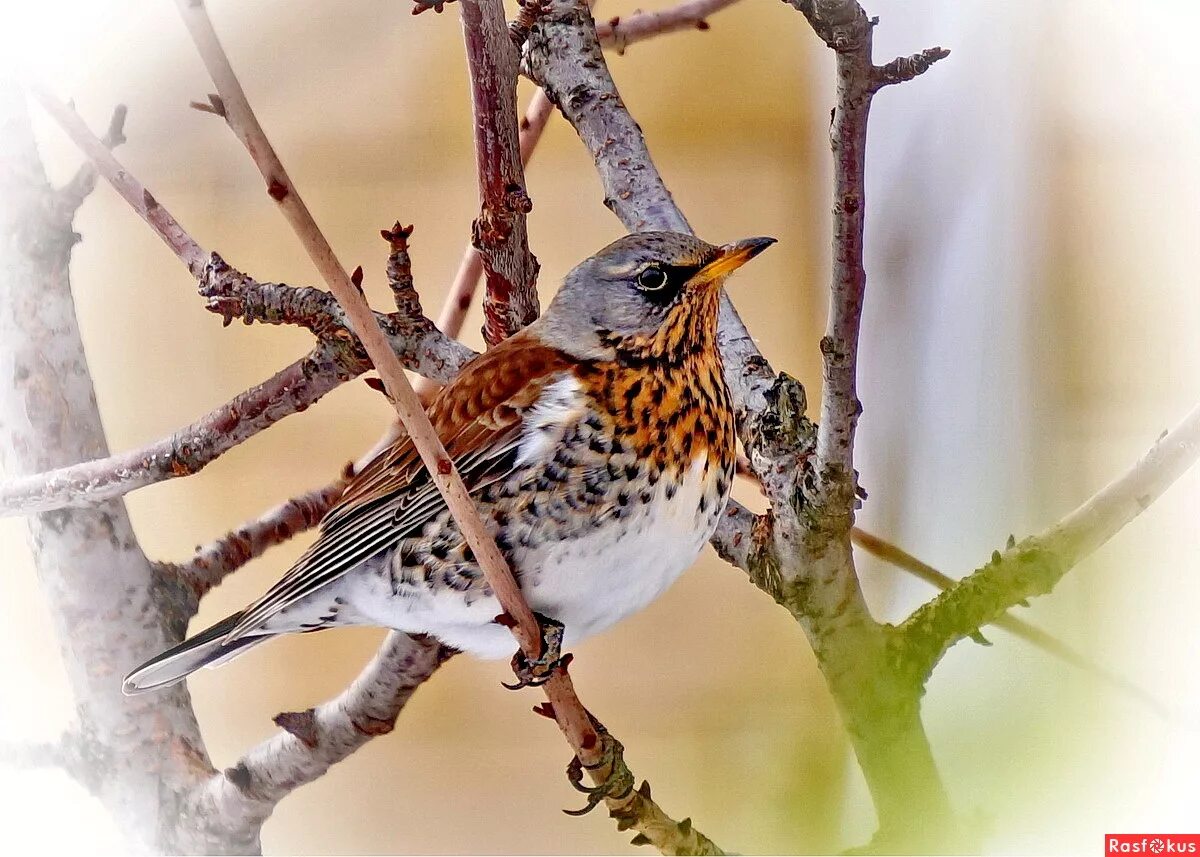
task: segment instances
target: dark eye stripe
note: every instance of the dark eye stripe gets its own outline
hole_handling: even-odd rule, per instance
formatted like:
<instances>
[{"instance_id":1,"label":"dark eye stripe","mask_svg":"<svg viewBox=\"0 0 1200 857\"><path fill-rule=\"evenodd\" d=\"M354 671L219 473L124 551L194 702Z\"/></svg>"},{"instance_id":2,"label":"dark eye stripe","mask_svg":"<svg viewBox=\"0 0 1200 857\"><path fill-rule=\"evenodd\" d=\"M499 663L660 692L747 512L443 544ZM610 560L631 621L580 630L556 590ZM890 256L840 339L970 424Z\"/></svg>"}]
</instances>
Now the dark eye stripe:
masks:
<instances>
[{"instance_id":1,"label":"dark eye stripe","mask_svg":"<svg viewBox=\"0 0 1200 857\"><path fill-rule=\"evenodd\" d=\"M683 266L659 265L654 267L666 274L666 281L662 286L648 287L640 284L641 274L635 282L639 292L645 300L657 306L664 307L673 303L678 297L683 287L698 271L700 266Z\"/></svg>"}]
</instances>

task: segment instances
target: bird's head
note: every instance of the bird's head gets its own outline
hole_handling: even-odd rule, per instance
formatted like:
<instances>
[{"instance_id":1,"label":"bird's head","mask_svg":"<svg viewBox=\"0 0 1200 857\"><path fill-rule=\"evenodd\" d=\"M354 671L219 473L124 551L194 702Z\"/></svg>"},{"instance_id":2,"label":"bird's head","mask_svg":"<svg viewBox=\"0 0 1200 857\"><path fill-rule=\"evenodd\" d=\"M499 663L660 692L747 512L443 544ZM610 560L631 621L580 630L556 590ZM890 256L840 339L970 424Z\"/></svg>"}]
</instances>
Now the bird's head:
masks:
<instances>
[{"instance_id":1,"label":"bird's head","mask_svg":"<svg viewBox=\"0 0 1200 857\"><path fill-rule=\"evenodd\" d=\"M557 347L583 358L641 357L663 359L715 343L719 289L730 274L776 241L762 236L717 246L678 232L643 232L623 236L571 270L543 319L543 333Z\"/></svg>"}]
</instances>

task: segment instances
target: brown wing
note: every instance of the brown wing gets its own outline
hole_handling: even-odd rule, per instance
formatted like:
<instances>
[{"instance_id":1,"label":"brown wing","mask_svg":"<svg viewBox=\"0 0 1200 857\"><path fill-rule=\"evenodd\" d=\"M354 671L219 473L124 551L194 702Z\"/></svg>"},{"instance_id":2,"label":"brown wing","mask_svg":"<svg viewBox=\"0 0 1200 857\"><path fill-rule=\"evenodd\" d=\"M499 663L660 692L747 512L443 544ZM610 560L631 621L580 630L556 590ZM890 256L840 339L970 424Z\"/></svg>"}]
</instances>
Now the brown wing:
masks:
<instances>
[{"instance_id":1,"label":"brown wing","mask_svg":"<svg viewBox=\"0 0 1200 857\"><path fill-rule=\"evenodd\" d=\"M258 628L280 610L322 588L370 558L418 532L430 518L440 513L446 506L409 439L405 436L382 451L351 481L338 504L330 510L320 524L318 539L280 580L246 610L226 638L226 643ZM567 356L540 343L534 336L522 331L469 363L438 395L429 408L429 418L472 494L513 471L522 434L522 414L536 402L545 386L573 363Z\"/></svg>"}]
</instances>

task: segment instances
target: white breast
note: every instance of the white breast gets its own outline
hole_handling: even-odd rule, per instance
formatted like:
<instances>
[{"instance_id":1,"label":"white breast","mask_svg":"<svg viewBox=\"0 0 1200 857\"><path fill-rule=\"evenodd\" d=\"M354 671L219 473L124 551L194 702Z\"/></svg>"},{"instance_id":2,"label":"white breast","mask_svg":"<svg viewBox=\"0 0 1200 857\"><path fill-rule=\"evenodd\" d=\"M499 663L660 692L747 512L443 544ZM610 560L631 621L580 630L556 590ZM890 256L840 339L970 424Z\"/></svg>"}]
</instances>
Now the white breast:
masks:
<instances>
[{"instance_id":1,"label":"white breast","mask_svg":"<svg viewBox=\"0 0 1200 857\"><path fill-rule=\"evenodd\" d=\"M610 521L579 538L543 545L522 560L523 567L536 570L525 589L533 609L565 623L567 642L577 641L605 629L646 606L659 596L693 563L714 530L724 500L715 496L714 486L718 474L711 469L706 473L703 453L694 460L671 499L667 499L665 479L657 484L652 499L621 520ZM707 497L706 510L700 511L702 497Z\"/></svg>"}]
</instances>

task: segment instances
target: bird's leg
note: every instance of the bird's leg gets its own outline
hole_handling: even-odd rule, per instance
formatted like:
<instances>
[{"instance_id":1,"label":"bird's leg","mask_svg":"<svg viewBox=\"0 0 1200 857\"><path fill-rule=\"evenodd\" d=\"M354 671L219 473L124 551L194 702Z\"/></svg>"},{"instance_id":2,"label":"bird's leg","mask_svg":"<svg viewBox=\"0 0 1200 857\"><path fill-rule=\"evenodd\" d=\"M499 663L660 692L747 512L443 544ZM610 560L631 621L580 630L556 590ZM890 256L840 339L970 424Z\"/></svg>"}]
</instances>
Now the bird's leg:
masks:
<instances>
[{"instance_id":1,"label":"bird's leg","mask_svg":"<svg viewBox=\"0 0 1200 857\"><path fill-rule=\"evenodd\" d=\"M535 612L534 615L539 623L542 639L541 651L536 659L530 661L520 649L512 658L512 668L517 678L517 682L513 684L502 683L507 689L518 690L527 687L536 687L546 683L557 668L567 666L571 658L571 654L563 655L561 650L565 628L562 623Z\"/></svg>"},{"instance_id":2,"label":"bird's leg","mask_svg":"<svg viewBox=\"0 0 1200 857\"><path fill-rule=\"evenodd\" d=\"M634 778L623 757L623 745L614 737L610 735L605 727L589 713L602 747L601 757L595 764L585 765L577 756L573 757L566 770L567 776L573 787L588 796L586 805L578 810L563 810L567 815L578 816L587 814L607 798L622 799L628 796L634 788ZM590 771L607 770L607 775L603 781L594 786L583 785L583 773L585 769Z\"/></svg>"}]
</instances>

